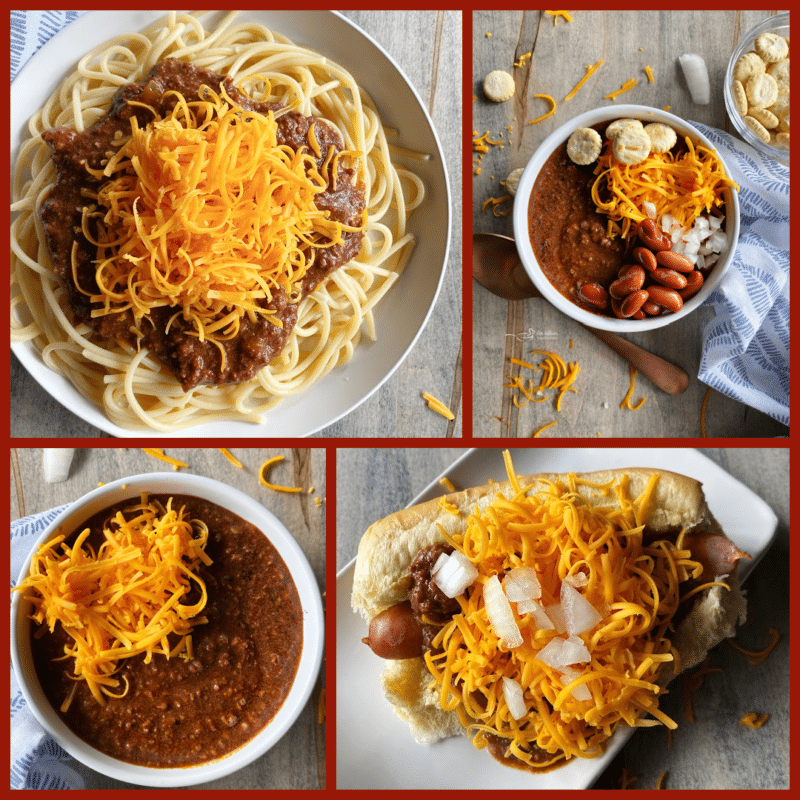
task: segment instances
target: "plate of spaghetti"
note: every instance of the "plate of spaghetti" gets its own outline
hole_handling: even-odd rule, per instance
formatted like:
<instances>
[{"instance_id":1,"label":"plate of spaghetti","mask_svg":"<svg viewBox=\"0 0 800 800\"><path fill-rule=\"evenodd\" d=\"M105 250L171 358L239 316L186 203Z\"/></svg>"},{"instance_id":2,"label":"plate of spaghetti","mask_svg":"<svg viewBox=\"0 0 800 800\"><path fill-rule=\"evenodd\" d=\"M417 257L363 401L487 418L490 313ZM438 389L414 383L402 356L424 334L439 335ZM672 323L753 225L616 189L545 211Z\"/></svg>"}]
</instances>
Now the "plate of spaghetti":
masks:
<instances>
[{"instance_id":1,"label":"plate of spaghetti","mask_svg":"<svg viewBox=\"0 0 800 800\"><path fill-rule=\"evenodd\" d=\"M118 437L157 431L164 435L307 436L338 420L374 392L402 362L426 323L441 286L450 236L449 187L438 139L422 102L391 58L365 34L334 12L92 12L72 23L37 52L15 79L11 91L12 139L11 348L31 374L56 399L89 423Z\"/></svg>"}]
</instances>

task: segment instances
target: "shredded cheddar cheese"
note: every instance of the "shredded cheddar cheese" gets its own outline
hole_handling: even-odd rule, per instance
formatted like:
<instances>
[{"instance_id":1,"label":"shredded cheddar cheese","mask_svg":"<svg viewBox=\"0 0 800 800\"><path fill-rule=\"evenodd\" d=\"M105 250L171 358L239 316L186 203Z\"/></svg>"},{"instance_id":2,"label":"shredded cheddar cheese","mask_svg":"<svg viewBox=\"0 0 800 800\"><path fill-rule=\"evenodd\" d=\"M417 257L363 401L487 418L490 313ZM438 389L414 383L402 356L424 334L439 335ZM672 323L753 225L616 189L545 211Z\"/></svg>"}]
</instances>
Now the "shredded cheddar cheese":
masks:
<instances>
[{"instance_id":1,"label":"shredded cheddar cheese","mask_svg":"<svg viewBox=\"0 0 800 800\"><path fill-rule=\"evenodd\" d=\"M570 15L569 11L565 11L545 11L545 14L552 15L553 19L554 26L555 26L559 17L563 17L566 21L571 22L572 18Z\"/></svg>"},{"instance_id":2,"label":"shredded cheddar cheese","mask_svg":"<svg viewBox=\"0 0 800 800\"><path fill-rule=\"evenodd\" d=\"M654 83L654 77L651 69L649 66L645 66L645 72L647 76L650 83Z\"/></svg>"},{"instance_id":3,"label":"shredded cheddar cheese","mask_svg":"<svg viewBox=\"0 0 800 800\"><path fill-rule=\"evenodd\" d=\"M731 639L727 640L728 644L733 648L742 654L748 657L748 662L752 665L757 665L763 662L770 654L775 647L779 642L781 637L779 631L774 628L769 628L770 642L766 647L758 651L748 650L743 648Z\"/></svg>"},{"instance_id":4,"label":"shredded cheddar cheese","mask_svg":"<svg viewBox=\"0 0 800 800\"><path fill-rule=\"evenodd\" d=\"M498 198L490 197L482 204L482 210L486 210L491 205L492 213L495 217L506 216L513 210L513 204L504 210L499 207L504 203L513 200L512 196L508 194Z\"/></svg>"},{"instance_id":5,"label":"shredded cheddar cheese","mask_svg":"<svg viewBox=\"0 0 800 800\"><path fill-rule=\"evenodd\" d=\"M176 471L181 467L188 467L189 465L176 459L166 456L161 448L143 448L143 450L146 454L165 462L171 464Z\"/></svg>"},{"instance_id":6,"label":"shredded cheddar cheese","mask_svg":"<svg viewBox=\"0 0 800 800\"><path fill-rule=\"evenodd\" d=\"M273 490L290 493L302 492L302 487L290 487L273 484L267 481L266 477L273 464L280 462L286 457L283 454L269 459L263 463L259 471L259 477L262 485Z\"/></svg>"},{"instance_id":7,"label":"shredded cheddar cheese","mask_svg":"<svg viewBox=\"0 0 800 800\"><path fill-rule=\"evenodd\" d=\"M449 420L454 420L455 417L448 407L441 401L428 393L422 393L422 397L426 402L429 408L443 416Z\"/></svg>"},{"instance_id":8,"label":"shredded cheddar cheese","mask_svg":"<svg viewBox=\"0 0 800 800\"><path fill-rule=\"evenodd\" d=\"M451 535L440 529L447 542L470 559L479 571L476 581L458 600L461 611L440 628L424 661L436 681L442 708L455 711L478 750L487 746L486 736L496 735L509 740L508 753L529 764L533 745L553 755L550 764L575 757L596 758L618 725L676 727L676 723L658 708L658 698L665 690L657 683L662 664L674 661L669 637L672 619L681 601L681 584L702 573L702 566L670 540L644 542L644 524L659 476L654 474L639 497L630 497L627 475L602 485L589 484L575 474L558 483L540 479L533 487L519 483L507 450L504 455L513 497L500 495L482 512L475 508L462 532ZM482 590L488 581L515 567L535 568L542 590L540 605L545 608L557 603L564 578L583 574L583 598L602 614L602 620L579 636L592 658L562 682L560 672L536 657L557 635L554 629L537 628L532 614L513 614L522 634L522 644L509 649L501 643L488 618ZM504 697L502 677L514 678L522 689L526 712L519 720L512 717ZM577 493L578 486L589 486L601 496L591 505ZM591 694L591 701L576 699L573 691L584 686Z\"/></svg>"},{"instance_id":9,"label":"shredded cheddar cheese","mask_svg":"<svg viewBox=\"0 0 800 800\"><path fill-rule=\"evenodd\" d=\"M741 719L739 723L740 726L746 726L755 729L759 729L769 720L769 714L766 713L759 715L754 712L750 712Z\"/></svg>"},{"instance_id":10,"label":"shredded cheddar cheese","mask_svg":"<svg viewBox=\"0 0 800 800\"><path fill-rule=\"evenodd\" d=\"M657 782L655 789L661 790L666 788L665 783L666 785L666 780L668 776L668 771L664 771L660 776Z\"/></svg>"},{"instance_id":11,"label":"shredded cheddar cheese","mask_svg":"<svg viewBox=\"0 0 800 800\"><path fill-rule=\"evenodd\" d=\"M567 101L571 100L588 80L600 67L605 62L602 58L592 66L587 65L586 69L586 73L577 84L563 100Z\"/></svg>"},{"instance_id":12,"label":"shredded cheddar cheese","mask_svg":"<svg viewBox=\"0 0 800 800\"><path fill-rule=\"evenodd\" d=\"M630 386L620 405L620 409L636 410L640 409L646 401L647 397L642 397L635 406L631 406L630 403L635 387L635 379L638 372L632 365L629 365Z\"/></svg>"},{"instance_id":13,"label":"shredded cheddar cheese","mask_svg":"<svg viewBox=\"0 0 800 800\"><path fill-rule=\"evenodd\" d=\"M264 319L280 328L282 322L268 302L282 289L293 303L301 298L301 281L315 258L315 251L342 242L342 232L363 230L336 221L314 204L317 196L336 184L340 156L358 156L357 152L329 150L321 168L316 163L322 155L312 122L308 132L309 147L294 148L278 145L276 113L243 110L222 90L220 94L205 86L201 99L190 103L177 91L168 92L177 99L173 109L163 119L151 108L155 118L143 127L131 116L131 135L101 170L88 170L102 182L83 212L82 228L87 240L98 247L96 274L98 292L80 289L96 304L92 317L131 312L137 329L157 307L171 308L200 340L216 343L225 365L225 349L220 342L236 337L243 317Z\"/></svg>"},{"instance_id":14,"label":"shredded cheddar cheese","mask_svg":"<svg viewBox=\"0 0 800 800\"><path fill-rule=\"evenodd\" d=\"M439 483L450 492L455 492L455 487L452 482L449 478L445 476L439 480Z\"/></svg>"},{"instance_id":15,"label":"shredded cheddar cheese","mask_svg":"<svg viewBox=\"0 0 800 800\"><path fill-rule=\"evenodd\" d=\"M140 501L117 513L104 524L103 541L90 544L88 527L69 545L62 534L42 545L34 556L28 577L16 588L29 596L34 608L32 619L54 631L58 623L72 639L64 648L64 658L74 658L75 687L84 680L98 703L105 705L105 696L118 697L127 693L128 685L120 692L111 692L121 684L115 676L120 660L144 653L146 664L156 655L190 657L192 628L207 621L201 614L207 599L205 584L198 572L198 566L212 564L205 552L208 530L204 523L189 519L183 508L173 508L171 498L165 508L143 494ZM201 593L195 604L186 604L186 599L194 587ZM65 699L60 710L66 711L74 696L74 689Z\"/></svg>"},{"instance_id":16,"label":"shredded cheddar cheese","mask_svg":"<svg viewBox=\"0 0 800 800\"><path fill-rule=\"evenodd\" d=\"M687 151L677 155L672 152L652 153L643 161L635 165L622 164L613 156L612 141L606 141L594 173L597 177L590 192L598 212L622 224L621 235L627 237L632 223L639 223L647 217L644 202L651 202L655 207L657 220L667 213L672 215L680 226L688 229L703 211L710 212L724 203L722 192L728 187L735 187L738 192L738 186L725 175L724 169L715 152L700 145L696 146L686 137Z\"/></svg>"},{"instance_id":17,"label":"shredded cheddar cheese","mask_svg":"<svg viewBox=\"0 0 800 800\"><path fill-rule=\"evenodd\" d=\"M528 125L529 124L535 124L549 117L555 113L556 109L556 101L551 96L543 94L535 94L533 98L539 98L544 99L550 102L551 106L550 110L543 115L533 120L529 121Z\"/></svg>"},{"instance_id":18,"label":"shredded cheddar cheese","mask_svg":"<svg viewBox=\"0 0 800 800\"><path fill-rule=\"evenodd\" d=\"M577 362L571 362L568 366L558 354L542 350L532 350L531 354L540 354L545 357L538 367L532 364L512 357L510 363L533 370L540 369L542 373L539 385L534 387L532 380L527 378L527 385L521 376L508 375L511 383L503 385L507 388L517 389L525 399L524 403L519 403L517 394L512 395L512 401L516 407L521 408L525 406L530 402L542 402L548 399L542 390L553 389L558 389L555 406L557 412L561 412L561 399L567 391L578 392L572 385L580 372L580 368Z\"/></svg>"},{"instance_id":19,"label":"shredded cheddar cheese","mask_svg":"<svg viewBox=\"0 0 800 800\"><path fill-rule=\"evenodd\" d=\"M219 448L219 451L232 463L238 468L242 468L242 463L231 454L227 448Z\"/></svg>"},{"instance_id":20,"label":"shredded cheddar cheese","mask_svg":"<svg viewBox=\"0 0 800 800\"><path fill-rule=\"evenodd\" d=\"M619 780L619 788L623 790L628 789L635 785L640 777L630 772L630 771L627 767L623 767Z\"/></svg>"},{"instance_id":21,"label":"shredded cheddar cheese","mask_svg":"<svg viewBox=\"0 0 800 800\"><path fill-rule=\"evenodd\" d=\"M624 83L621 88L604 96L605 99L615 99L619 95L628 91L638 85L638 81L632 78Z\"/></svg>"},{"instance_id":22,"label":"shredded cheddar cheese","mask_svg":"<svg viewBox=\"0 0 800 800\"><path fill-rule=\"evenodd\" d=\"M457 506L447 500L445 496L443 496L438 499L438 505L444 510L451 515L458 516L460 512Z\"/></svg>"},{"instance_id":23,"label":"shredded cheddar cheese","mask_svg":"<svg viewBox=\"0 0 800 800\"><path fill-rule=\"evenodd\" d=\"M546 430L552 427L557 425L557 421L553 421L543 425L539 428L532 434L531 438L537 438Z\"/></svg>"}]
</instances>

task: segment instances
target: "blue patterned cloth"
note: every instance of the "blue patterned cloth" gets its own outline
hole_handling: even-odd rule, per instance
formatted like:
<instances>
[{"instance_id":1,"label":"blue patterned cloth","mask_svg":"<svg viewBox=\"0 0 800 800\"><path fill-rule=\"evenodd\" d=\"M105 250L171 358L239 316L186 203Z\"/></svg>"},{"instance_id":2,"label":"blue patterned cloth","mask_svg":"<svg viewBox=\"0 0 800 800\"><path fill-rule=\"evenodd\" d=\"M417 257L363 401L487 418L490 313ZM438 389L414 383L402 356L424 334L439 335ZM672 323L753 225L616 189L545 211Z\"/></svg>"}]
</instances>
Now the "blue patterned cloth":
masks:
<instances>
[{"instance_id":1,"label":"blue patterned cloth","mask_svg":"<svg viewBox=\"0 0 800 800\"><path fill-rule=\"evenodd\" d=\"M703 382L726 395L761 411L788 426L790 417L789 249L790 245L789 202L789 169L760 154L748 144L721 131L693 122L714 144L740 188L741 229L733 264L722 283L704 304L713 308L716 314L703 331L702 355L698 378Z\"/></svg>"},{"instance_id":2,"label":"blue patterned cloth","mask_svg":"<svg viewBox=\"0 0 800 800\"><path fill-rule=\"evenodd\" d=\"M87 12L84 11L10 11L10 56L11 80L13 81L20 69L41 46L70 22Z\"/></svg>"},{"instance_id":3,"label":"blue patterned cloth","mask_svg":"<svg viewBox=\"0 0 800 800\"><path fill-rule=\"evenodd\" d=\"M45 733L28 708L12 667L10 685L10 789L84 789L84 780L77 770L78 764L62 748ZM43 513L23 518L12 523L10 531L10 587L15 586L26 558L45 529L67 506L63 506Z\"/></svg>"}]
</instances>

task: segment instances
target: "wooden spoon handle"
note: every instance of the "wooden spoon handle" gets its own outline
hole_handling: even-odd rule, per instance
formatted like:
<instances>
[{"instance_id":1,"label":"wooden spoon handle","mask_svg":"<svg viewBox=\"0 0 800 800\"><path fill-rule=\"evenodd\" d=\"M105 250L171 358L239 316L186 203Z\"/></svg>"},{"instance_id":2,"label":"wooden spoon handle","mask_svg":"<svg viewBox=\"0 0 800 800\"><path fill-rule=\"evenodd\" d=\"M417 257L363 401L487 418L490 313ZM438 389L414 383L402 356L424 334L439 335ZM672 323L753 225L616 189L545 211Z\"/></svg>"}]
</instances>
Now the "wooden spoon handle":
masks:
<instances>
[{"instance_id":1,"label":"wooden spoon handle","mask_svg":"<svg viewBox=\"0 0 800 800\"><path fill-rule=\"evenodd\" d=\"M689 377L685 371L656 355L651 353L611 332L595 329L587 326L583 326L626 360L636 369L662 390L670 394L680 394L688 387Z\"/></svg>"}]
</instances>

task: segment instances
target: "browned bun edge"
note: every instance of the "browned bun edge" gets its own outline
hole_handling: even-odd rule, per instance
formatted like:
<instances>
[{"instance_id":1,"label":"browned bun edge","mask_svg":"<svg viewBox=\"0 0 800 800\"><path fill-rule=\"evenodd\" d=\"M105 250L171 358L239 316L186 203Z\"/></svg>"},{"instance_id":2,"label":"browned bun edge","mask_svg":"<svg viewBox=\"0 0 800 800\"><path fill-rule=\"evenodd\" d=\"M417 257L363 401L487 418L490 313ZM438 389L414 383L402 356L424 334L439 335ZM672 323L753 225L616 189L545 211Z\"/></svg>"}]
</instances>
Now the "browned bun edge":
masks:
<instances>
[{"instance_id":1,"label":"browned bun edge","mask_svg":"<svg viewBox=\"0 0 800 800\"><path fill-rule=\"evenodd\" d=\"M411 562L421 548L443 540L439 528L451 535L462 530L467 516L477 507L482 512L499 493L508 498L514 494L511 483L507 480L446 495L444 500L460 510L457 516L443 509L439 498L398 511L373 524L363 536L358 549L352 597L353 609L369 620L386 608L407 599L410 584L408 570ZM634 498L643 492L653 473L660 476L654 492L645 524L655 532L685 529L720 530L707 506L700 482L677 473L647 468L629 468L576 474L587 481L604 484L627 474L629 481L629 495ZM518 478L521 486L536 486L537 481L567 482L569 475L549 473ZM615 500L588 486L579 486L579 494L597 505L615 505Z\"/></svg>"}]
</instances>

